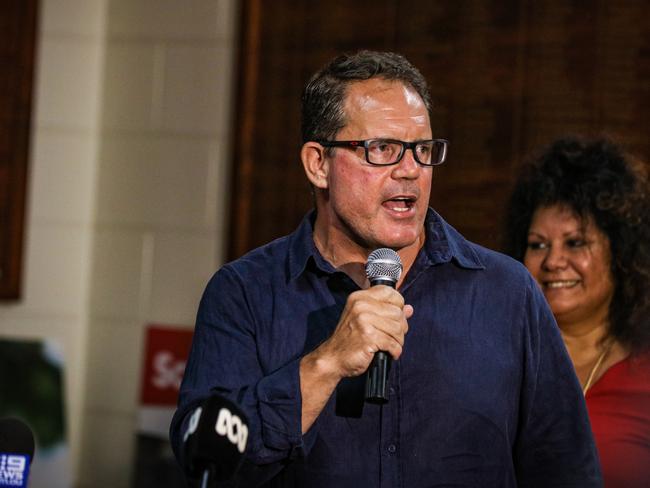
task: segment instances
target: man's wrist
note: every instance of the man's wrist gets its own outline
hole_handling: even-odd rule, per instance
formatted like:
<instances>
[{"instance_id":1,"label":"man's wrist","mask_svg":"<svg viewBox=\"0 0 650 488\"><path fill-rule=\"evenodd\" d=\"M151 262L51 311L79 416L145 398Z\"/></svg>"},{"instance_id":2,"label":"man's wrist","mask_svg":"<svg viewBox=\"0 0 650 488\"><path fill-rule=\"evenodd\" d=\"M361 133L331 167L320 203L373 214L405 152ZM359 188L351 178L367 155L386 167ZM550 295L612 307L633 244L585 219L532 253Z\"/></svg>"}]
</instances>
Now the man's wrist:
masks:
<instances>
[{"instance_id":1,"label":"man's wrist","mask_svg":"<svg viewBox=\"0 0 650 488\"><path fill-rule=\"evenodd\" d=\"M316 349L302 358L300 365L301 382L305 379L312 380L309 382L323 382L335 385L342 379L342 375L340 374L333 358L329 355L318 349Z\"/></svg>"}]
</instances>

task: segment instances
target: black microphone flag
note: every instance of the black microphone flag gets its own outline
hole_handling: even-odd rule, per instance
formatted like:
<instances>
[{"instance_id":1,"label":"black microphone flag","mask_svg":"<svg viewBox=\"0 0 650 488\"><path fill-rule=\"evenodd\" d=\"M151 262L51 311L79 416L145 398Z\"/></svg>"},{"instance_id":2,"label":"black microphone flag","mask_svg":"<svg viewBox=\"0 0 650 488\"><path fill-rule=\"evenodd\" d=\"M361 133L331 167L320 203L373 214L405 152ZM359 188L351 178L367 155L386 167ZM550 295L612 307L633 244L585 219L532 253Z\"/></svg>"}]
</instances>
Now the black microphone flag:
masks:
<instances>
[{"instance_id":1,"label":"black microphone flag","mask_svg":"<svg viewBox=\"0 0 650 488\"><path fill-rule=\"evenodd\" d=\"M241 465L248 440L248 424L244 413L234 403L219 395L212 395L195 408L189 419L187 428L183 435L183 462L186 473L190 478L196 479L201 478L222 481L232 478Z\"/></svg>"},{"instance_id":2,"label":"black microphone flag","mask_svg":"<svg viewBox=\"0 0 650 488\"><path fill-rule=\"evenodd\" d=\"M14 418L4 418L0 420L0 487L26 488L27 484L30 464L34 454L34 438L31 429L21 420Z\"/></svg>"}]
</instances>

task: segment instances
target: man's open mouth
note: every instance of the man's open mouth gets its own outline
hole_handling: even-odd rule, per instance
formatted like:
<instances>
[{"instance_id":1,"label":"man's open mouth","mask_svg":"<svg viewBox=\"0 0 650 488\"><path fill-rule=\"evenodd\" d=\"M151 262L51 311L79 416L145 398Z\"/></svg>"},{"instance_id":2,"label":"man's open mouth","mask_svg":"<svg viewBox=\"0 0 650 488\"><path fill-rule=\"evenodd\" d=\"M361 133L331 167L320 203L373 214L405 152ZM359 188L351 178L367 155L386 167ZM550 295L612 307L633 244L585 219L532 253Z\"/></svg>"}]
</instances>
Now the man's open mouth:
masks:
<instances>
[{"instance_id":1,"label":"man's open mouth","mask_svg":"<svg viewBox=\"0 0 650 488\"><path fill-rule=\"evenodd\" d=\"M384 202L383 205L390 210L397 212L406 212L413 208L415 204L416 200L414 197L395 197Z\"/></svg>"}]
</instances>

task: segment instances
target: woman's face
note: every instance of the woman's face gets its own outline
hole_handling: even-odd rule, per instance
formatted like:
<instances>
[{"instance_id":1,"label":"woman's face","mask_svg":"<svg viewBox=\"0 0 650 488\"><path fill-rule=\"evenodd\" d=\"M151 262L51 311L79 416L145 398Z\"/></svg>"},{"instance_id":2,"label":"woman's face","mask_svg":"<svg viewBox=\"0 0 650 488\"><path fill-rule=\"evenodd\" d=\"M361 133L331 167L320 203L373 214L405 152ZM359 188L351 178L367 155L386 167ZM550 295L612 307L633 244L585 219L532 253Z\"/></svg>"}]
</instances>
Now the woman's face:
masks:
<instances>
[{"instance_id":1,"label":"woman's face","mask_svg":"<svg viewBox=\"0 0 650 488\"><path fill-rule=\"evenodd\" d=\"M544 294L557 321L560 326L583 322L594 323L607 320L609 308L614 291L613 279L610 268L611 256L609 240L605 234L598 229L591 218L582 221L572 210L560 205L538 208L532 219L528 236L528 244L523 262L541 287Z\"/></svg>"}]
</instances>

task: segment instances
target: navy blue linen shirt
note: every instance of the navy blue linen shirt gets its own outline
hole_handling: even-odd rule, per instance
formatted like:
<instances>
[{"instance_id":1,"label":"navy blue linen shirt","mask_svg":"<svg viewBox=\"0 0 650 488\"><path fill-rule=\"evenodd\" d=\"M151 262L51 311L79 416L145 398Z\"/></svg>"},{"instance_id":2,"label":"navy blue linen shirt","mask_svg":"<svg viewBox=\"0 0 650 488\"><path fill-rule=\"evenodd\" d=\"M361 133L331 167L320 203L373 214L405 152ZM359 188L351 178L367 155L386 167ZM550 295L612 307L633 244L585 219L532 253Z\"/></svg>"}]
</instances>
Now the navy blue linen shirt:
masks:
<instances>
[{"instance_id":1,"label":"navy blue linen shirt","mask_svg":"<svg viewBox=\"0 0 650 488\"><path fill-rule=\"evenodd\" d=\"M382 488L451 486L486 487L540 486L586 487L601 486L600 470L581 390L550 310L536 284L522 265L507 257L469 242L430 208L426 218L426 240L399 291L414 308L400 361L394 361L389 376L390 401L382 406L363 403L364 376L342 380L308 433L301 435L300 359L327 338L334 331L348 295L359 288L347 275L335 269L318 252L312 240L314 213L308 215L294 233L257 249L220 269L208 284L200 305L192 347L180 392L179 405L171 427L172 445L179 456L181 433L191 408L213 391L229 397L243 408L250 422L249 443L237 486L291 487Z\"/></svg>"}]
</instances>

